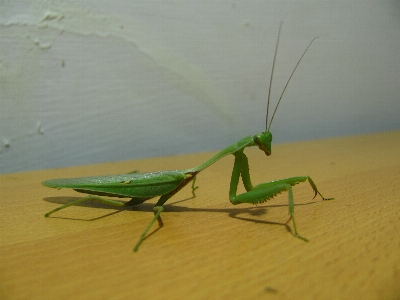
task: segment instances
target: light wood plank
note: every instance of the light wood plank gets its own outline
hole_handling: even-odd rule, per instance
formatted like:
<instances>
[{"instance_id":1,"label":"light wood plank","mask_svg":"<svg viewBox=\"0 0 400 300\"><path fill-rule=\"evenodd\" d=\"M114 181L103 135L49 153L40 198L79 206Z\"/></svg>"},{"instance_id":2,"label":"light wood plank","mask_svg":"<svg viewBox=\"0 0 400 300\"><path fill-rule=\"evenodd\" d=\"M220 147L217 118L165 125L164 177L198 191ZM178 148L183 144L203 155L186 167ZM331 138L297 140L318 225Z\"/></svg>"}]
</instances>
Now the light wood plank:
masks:
<instances>
[{"instance_id":1,"label":"light wood plank","mask_svg":"<svg viewBox=\"0 0 400 300\"><path fill-rule=\"evenodd\" d=\"M138 169L142 171L188 168L204 161L214 153L207 153L49 170L0 175L1 227L0 256L1 260L0 299L257 299L400 299L400 293L400 131L272 146L272 156L267 157L255 148L246 150L249 157L253 184L296 175L310 175L325 197L336 197L334 201L324 202L317 198L312 200L312 192L307 183L294 187L298 232L311 240L308 244L292 236L292 224L284 225L287 218L287 194L283 194L262 205L232 206L227 198L233 157L225 158L200 174L197 182L200 186L195 199L185 200L191 196L190 188L186 188L169 200L163 215L164 227L158 230L156 225L137 253L131 251L138 237L151 218L154 200L132 209L120 209L93 203L69 208L56 213L52 218L43 218L44 213L81 195L71 190L54 190L43 187L40 182L46 179L123 173Z\"/></svg>"}]
</instances>

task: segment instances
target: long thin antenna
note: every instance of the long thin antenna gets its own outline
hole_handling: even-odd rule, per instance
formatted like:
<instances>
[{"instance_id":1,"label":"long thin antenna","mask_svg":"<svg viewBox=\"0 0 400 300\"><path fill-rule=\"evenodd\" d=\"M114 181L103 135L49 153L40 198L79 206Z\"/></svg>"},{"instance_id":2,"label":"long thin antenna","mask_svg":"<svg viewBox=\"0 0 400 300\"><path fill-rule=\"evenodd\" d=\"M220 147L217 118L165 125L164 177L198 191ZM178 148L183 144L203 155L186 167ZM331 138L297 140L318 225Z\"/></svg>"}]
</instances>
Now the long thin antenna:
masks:
<instances>
[{"instance_id":1,"label":"long thin antenna","mask_svg":"<svg viewBox=\"0 0 400 300\"><path fill-rule=\"evenodd\" d=\"M269 90L268 95L268 99L266 117L266 129L268 132L268 117L270 101L270 97L272 84L274 71L276 59L278 48L280 36L280 35L283 22L282 20L280 23L278 34L274 56L272 68L270 79Z\"/></svg>"},{"instance_id":2,"label":"long thin antenna","mask_svg":"<svg viewBox=\"0 0 400 300\"><path fill-rule=\"evenodd\" d=\"M277 104L273 114L270 121L269 125L267 126L267 130L268 132L271 125L271 124L276 112L281 100L286 89L292 77L298 66L300 62L311 45L314 41L314 40L318 38L319 37L315 37L309 44L298 61L287 82L284 88ZM268 106L269 104L269 98L268 100Z\"/></svg>"}]
</instances>

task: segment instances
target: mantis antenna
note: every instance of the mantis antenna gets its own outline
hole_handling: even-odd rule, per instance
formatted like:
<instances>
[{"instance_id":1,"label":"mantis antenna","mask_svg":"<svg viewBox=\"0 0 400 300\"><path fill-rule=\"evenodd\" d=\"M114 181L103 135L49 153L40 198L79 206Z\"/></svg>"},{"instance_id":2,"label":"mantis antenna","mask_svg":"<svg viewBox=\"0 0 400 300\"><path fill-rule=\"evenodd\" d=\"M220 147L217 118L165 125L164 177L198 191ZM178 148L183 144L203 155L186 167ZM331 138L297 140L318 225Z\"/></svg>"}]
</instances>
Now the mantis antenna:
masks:
<instances>
[{"instance_id":1,"label":"mantis antenna","mask_svg":"<svg viewBox=\"0 0 400 300\"><path fill-rule=\"evenodd\" d=\"M284 93L289 83L299 64L307 51L311 45L317 37L314 38L309 44L298 61L287 82L281 94L270 121L268 125L268 115L270 100L270 96L272 83L275 64L278 47L280 35L282 24L282 22L281 22L278 33L278 36L276 45L271 74L270 81L268 97L267 111L266 118L266 131L269 132L270 127L278 107L280 103Z\"/></svg>"},{"instance_id":2,"label":"mantis antenna","mask_svg":"<svg viewBox=\"0 0 400 300\"><path fill-rule=\"evenodd\" d=\"M275 65L277 52L278 48L281 30L283 22L281 21L278 32L278 35L276 45L273 62L272 69L271 73L269 86L268 99L266 117L266 128L267 132L269 128L271 124L271 122L268 127L268 116L269 110L270 98L272 83ZM279 102L278 103L279 105ZM276 109L275 110L276 112Z\"/></svg>"}]
</instances>

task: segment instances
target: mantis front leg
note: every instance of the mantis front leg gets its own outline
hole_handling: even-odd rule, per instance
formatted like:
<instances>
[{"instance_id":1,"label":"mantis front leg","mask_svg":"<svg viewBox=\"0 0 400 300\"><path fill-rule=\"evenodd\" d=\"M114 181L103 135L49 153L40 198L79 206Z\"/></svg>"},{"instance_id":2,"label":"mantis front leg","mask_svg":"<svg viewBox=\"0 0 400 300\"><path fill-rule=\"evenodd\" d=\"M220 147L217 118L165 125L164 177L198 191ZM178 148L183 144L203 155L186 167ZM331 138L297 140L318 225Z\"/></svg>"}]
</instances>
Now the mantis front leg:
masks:
<instances>
[{"instance_id":1,"label":"mantis front leg","mask_svg":"<svg viewBox=\"0 0 400 300\"><path fill-rule=\"evenodd\" d=\"M305 241L309 241L307 239L299 235L297 231L294 215L294 202L292 186L301 182L308 181L315 193L314 198L318 193L323 200L331 200L334 198L324 198L318 190L312 179L308 176L299 176L263 183L253 187L250 177L248 160L243 151L235 152L235 160L230 185L229 197L232 204L249 203L255 204L264 202L278 194L284 191L288 191L289 218L286 224L292 219L294 230L294 235L299 238ZM243 183L247 192L236 196L240 175L241 175Z\"/></svg>"}]
</instances>

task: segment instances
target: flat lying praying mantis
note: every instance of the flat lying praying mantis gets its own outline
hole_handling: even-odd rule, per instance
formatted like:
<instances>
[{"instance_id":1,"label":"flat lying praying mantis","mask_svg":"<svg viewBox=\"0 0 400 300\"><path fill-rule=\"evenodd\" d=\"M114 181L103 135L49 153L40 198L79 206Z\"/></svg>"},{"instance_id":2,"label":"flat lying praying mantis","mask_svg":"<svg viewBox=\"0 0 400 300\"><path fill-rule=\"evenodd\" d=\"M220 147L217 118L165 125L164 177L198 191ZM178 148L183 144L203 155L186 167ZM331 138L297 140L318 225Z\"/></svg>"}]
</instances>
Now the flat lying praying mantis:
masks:
<instances>
[{"instance_id":1,"label":"flat lying praying mantis","mask_svg":"<svg viewBox=\"0 0 400 300\"><path fill-rule=\"evenodd\" d=\"M161 196L154 207L154 216L141 235L133 250L137 251L140 245L145 238L148 231L157 219L161 227L162 225L161 214L164 210L163 204L191 181L193 195L196 188L194 184L197 174L227 155L233 154L235 158L230 185L229 198L232 204L251 203L255 204L264 202L278 194L284 191L288 191L289 218L286 224L292 219L295 236L305 241L309 241L298 234L294 214L294 203L292 187L298 183L308 181L315 194L314 199L317 194L324 200L330 200L334 198L324 198L318 190L312 179L308 176L299 176L263 183L253 186L250 179L248 160L244 152L245 147L258 146L267 156L271 155L271 147L272 135L269 129L280 102L289 82L303 57L315 39L311 41L298 61L285 86L268 125L268 114L272 81L280 35L279 29L270 80L266 119L266 130L253 136L248 136L225 148L205 162L196 167L183 170L177 170L142 173L136 171L125 174L75 178L66 178L46 180L41 184L53 188L71 188L78 192L85 193L89 195L61 206L47 213L44 217L48 217L55 212L70 206L75 205L87 200L100 202L115 206L130 206L137 205L154 197ZM240 175L247 192L237 195L237 189ZM122 198L132 198L127 203L104 198L98 196L110 196Z\"/></svg>"}]
</instances>

